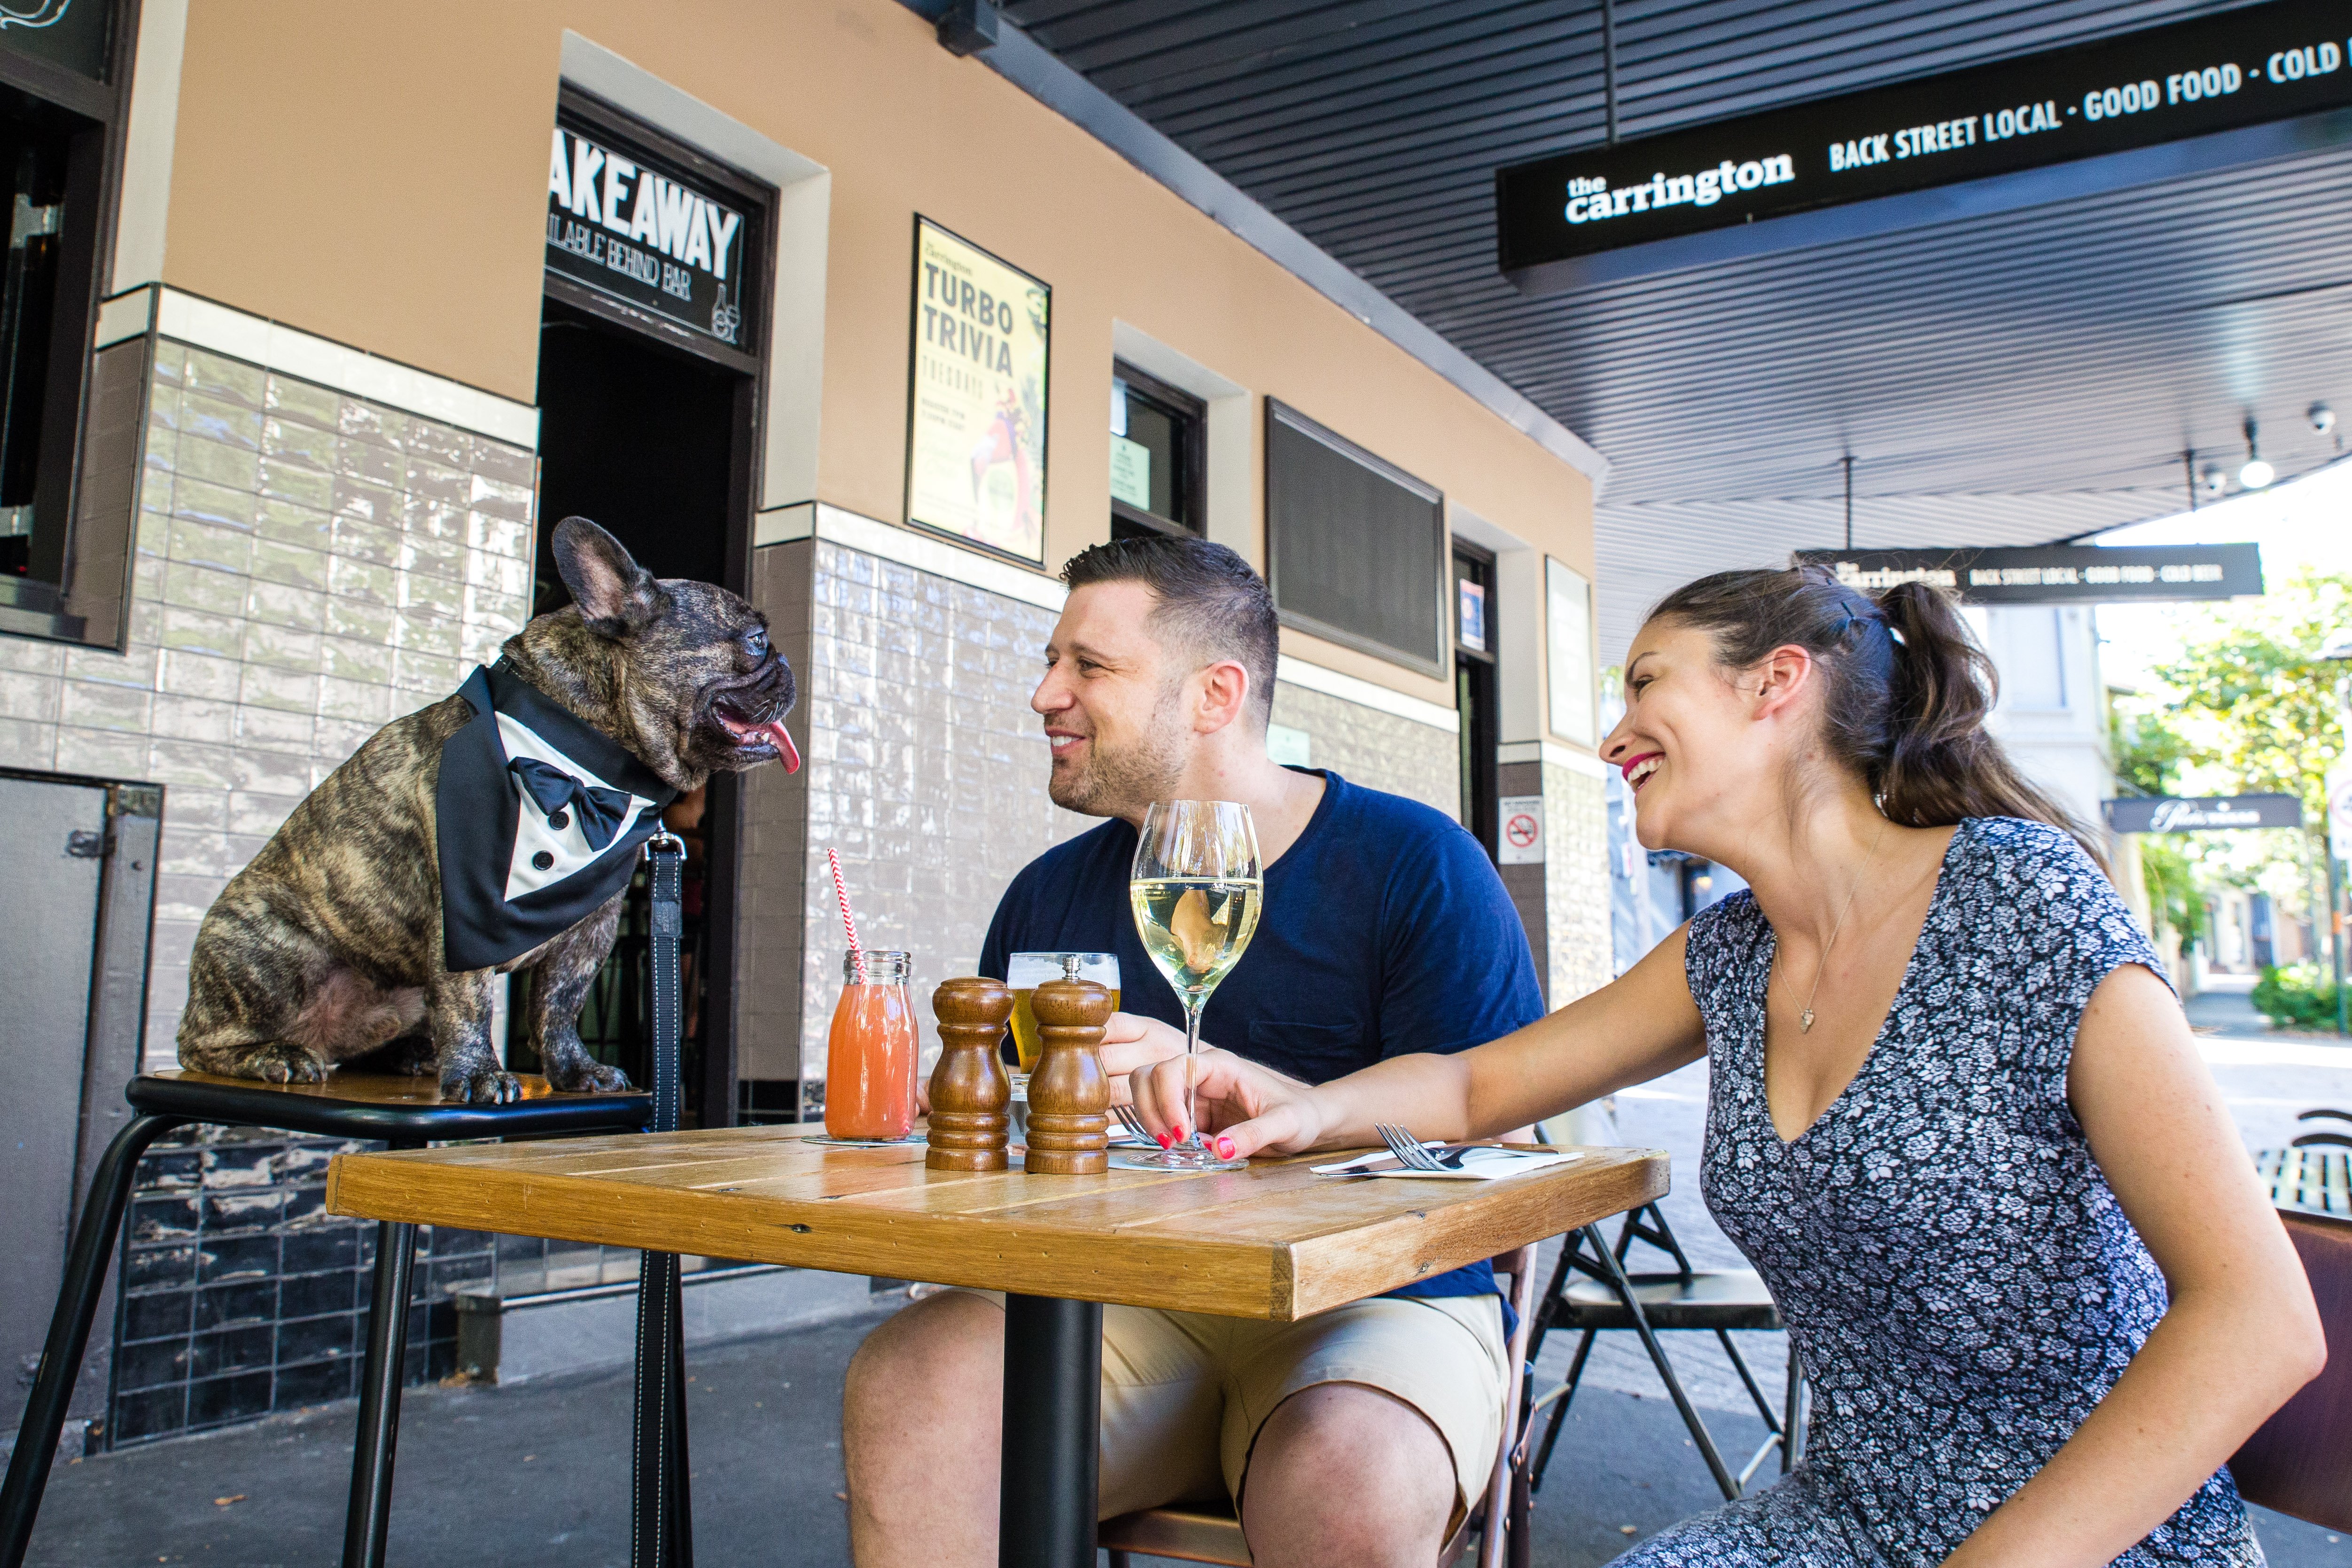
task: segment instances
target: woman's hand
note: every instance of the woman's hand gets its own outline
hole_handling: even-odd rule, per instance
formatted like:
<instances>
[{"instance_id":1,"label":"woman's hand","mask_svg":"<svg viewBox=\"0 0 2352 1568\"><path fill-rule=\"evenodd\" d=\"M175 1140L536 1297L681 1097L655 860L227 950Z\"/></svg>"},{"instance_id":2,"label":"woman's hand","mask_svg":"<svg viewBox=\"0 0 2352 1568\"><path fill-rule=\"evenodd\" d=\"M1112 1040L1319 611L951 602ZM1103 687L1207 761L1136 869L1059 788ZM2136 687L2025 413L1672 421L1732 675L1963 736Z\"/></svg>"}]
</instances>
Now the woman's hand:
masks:
<instances>
[{"instance_id":1,"label":"woman's hand","mask_svg":"<svg viewBox=\"0 0 2352 1568\"><path fill-rule=\"evenodd\" d=\"M1325 1125L1316 1089L1231 1053L1208 1047L1188 1058L1181 1052L1172 1057L1134 1069L1127 1083L1136 1111L1166 1148L1181 1140L1191 1131L1184 1115L1184 1089L1188 1072L1193 1084L1193 1103L1206 1141L1222 1159L1242 1158L1260 1152L1299 1152L1314 1147Z\"/></svg>"}]
</instances>

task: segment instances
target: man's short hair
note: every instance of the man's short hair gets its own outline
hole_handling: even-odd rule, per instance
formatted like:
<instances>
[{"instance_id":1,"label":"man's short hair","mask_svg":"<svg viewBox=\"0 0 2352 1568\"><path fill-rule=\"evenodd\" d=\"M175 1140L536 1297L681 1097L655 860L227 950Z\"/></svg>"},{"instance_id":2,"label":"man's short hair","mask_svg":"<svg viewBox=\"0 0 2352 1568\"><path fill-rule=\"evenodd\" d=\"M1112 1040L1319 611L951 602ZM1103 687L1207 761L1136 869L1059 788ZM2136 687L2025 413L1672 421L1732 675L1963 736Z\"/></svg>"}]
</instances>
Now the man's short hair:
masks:
<instances>
[{"instance_id":1,"label":"man's short hair","mask_svg":"<svg viewBox=\"0 0 2352 1568\"><path fill-rule=\"evenodd\" d=\"M1155 634L1165 646L1196 658L1200 665L1228 659L1241 663L1250 675L1250 706L1262 730L1270 716L1278 651L1277 617L1269 589L1250 564L1231 548L1195 538L1156 535L1112 541L1088 547L1066 563L1061 578L1071 590L1103 583L1136 581L1149 587L1159 600L1150 621Z\"/></svg>"}]
</instances>

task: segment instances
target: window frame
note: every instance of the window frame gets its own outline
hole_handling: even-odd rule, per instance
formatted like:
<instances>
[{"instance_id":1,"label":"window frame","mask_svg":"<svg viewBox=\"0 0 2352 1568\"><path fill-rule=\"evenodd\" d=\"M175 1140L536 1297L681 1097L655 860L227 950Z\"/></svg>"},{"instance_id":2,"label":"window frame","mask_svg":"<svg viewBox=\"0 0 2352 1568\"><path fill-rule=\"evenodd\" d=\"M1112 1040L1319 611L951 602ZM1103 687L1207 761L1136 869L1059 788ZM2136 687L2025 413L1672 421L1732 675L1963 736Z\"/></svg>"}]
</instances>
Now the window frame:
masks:
<instances>
[{"instance_id":1,"label":"window frame","mask_svg":"<svg viewBox=\"0 0 2352 1568\"><path fill-rule=\"evenodd\" d=\"M105 81L93 80L58 65L0 47L0 90L19 94L65 119L68 145L64 217L59 228L58 287L49 327L50 354L35 484L35 571L0 575L0 634L122 652L129 638L135 505L114 519L82 516L91 395L100 303L116 290L110 274L132 79L140 27L141 0L111 0ZM120 552L120 579L100 585L77 582L77 567L86 559L104 560ZM77 605L107 610L112 623L96 636ZM93 540L89 531L110 521L120 538ZM66 520L57 533L41 532L44 513ZM110 542L115 551L91 548Z\"/></svg>"},{"instance_id":2,"label":"window frame","mask_svg":"<svg viewBox=\"0 0 2352 1568\"><path fill-rule=\"evenodd\" d=\"M1463 713L1465 694L1481 700L1471 703L1457 740L1465 792L1456 817L1486 850L1490 860L1498 863L1499 744L1499 661L1496 652L1496 557L1494 552L1455 535L1449 537L1446 579L1452 591L1454 622L1451 640L1456 712ZM1461 637L1459 584L1474 580L1485 592L1485 649L1469 647Z\"/></svg>"},{"instance_id":3,"label":"window frame","mask_svg":"<svg viewBox=\"0 0 2352 1568\"><path fill-rule=\"evenodd\" d=\"M1140 370L1125 360L1113 359L1112 377L1178 417L1183 433L1177 473L1181 516L1170 519L1112 497L1109 503L1114 537L1118 537L1117 525L1122 523L1157 534L1181 538L1206 538L1205 497L1207 431L1207 401Z\"/></svg>"},{"instance_id":4,"label":"window frame","mask_svg":"<svg viewBox=\"0 0 2352 1568\"><path fill-rule=\"evenodd\" d=\"M1444 492L1272 396L1265 397L1264 513L1265 535L1265 578L1275 601L1279 623L1442 681L1451 678L1449 654L1456 640L1454 630L1454 609L1446 602L1451 587L1451 538L1447 524ZM1273 457L1275 432L1278 426L1312 440L1427 502L1432 510L1428 563L1434 605L1434 636L1427 654L1418 654L1284 605L1278 515L1275 500L1278 478Z\"/></svg>"}]
</instances>

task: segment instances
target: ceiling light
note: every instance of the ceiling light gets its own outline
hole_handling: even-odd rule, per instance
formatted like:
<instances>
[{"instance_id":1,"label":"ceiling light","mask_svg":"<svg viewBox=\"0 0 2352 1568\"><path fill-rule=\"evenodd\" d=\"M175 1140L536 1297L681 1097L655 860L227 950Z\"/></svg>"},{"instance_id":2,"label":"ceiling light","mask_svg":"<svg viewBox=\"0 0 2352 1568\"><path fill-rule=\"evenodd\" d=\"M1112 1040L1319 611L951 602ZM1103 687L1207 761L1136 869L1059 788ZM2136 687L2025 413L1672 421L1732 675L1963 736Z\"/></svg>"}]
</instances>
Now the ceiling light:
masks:
<instances>
[{"instance_id":1,"label":"ceiling light","mask_svg":"<svg viewBox=\"0 0 2352 1568\"><path fill-rule=\"evenodd\" d=\"M2269 486L2276 477L2274 468L2259 455L2255 420L2248 417L2244 428L2249 452L2249 459L2239 470L2238 477L2240 484L2249 489L2261 489Z\"/></svg>"},{"instance_id":2,"label":"ceiling light","mask_svg":"<svg viewBox=\"0 0 2352 1568\"><path fill-rule=\"evenodd\" d=\"M2307 418L2314 431L2324 435L2333 431L2336 422L2336 412L2326 403L2314 403L2307 411Z\"/></svg>"}]
</instances>

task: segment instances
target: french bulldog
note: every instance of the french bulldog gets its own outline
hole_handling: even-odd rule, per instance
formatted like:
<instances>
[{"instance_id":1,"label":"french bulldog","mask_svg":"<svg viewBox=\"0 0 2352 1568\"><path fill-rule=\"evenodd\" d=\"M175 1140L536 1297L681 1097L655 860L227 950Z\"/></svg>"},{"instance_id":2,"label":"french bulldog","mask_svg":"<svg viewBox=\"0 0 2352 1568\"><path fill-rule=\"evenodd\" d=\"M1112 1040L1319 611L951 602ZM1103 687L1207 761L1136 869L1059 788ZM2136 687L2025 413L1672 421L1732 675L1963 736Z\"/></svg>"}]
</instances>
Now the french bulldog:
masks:
<instances>
[{"instance_id":1,"label":"french bulldog","mask_svg":"<svg viewBox=\"0 0 2352 1568\"><path fill-rule=\"evenodd\" d=\"M501 1104L520 1095L489 1040L494 975L530 967L537 973L519 1017L551 1085L566 1091L627 1088L624 1073L595 1061L581 1044L576 1021L593 978L614 945L635 843L657 828L659 807L718 773L799 759L782 721L797 698L793 671L769 642L765 616L738 595L706 582L652 578L605 530L574 516L553 530L551 555L574 604L531 619L459 693L387 724L321 782L226 888L203 920L194 950L177 1054L186 1068L272 1082L320 1082L335 1066L370 1056L370 1066L437 1079L444 1099ZM454 786L474 773L483 780L446 823L445 755Z\"/></svg>"}]
</instances>

